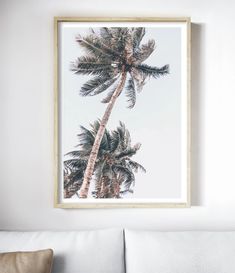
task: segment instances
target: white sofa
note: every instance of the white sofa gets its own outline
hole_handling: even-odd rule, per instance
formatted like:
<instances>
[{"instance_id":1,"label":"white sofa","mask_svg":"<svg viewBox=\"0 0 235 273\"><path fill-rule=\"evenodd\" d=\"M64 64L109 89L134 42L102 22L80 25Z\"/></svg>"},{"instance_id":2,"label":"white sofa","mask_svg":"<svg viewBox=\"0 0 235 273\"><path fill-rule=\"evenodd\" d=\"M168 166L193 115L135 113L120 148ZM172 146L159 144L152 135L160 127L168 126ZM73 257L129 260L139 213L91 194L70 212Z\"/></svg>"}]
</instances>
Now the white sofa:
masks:
<instances>
[{"instance_id":1,"label":"white sofa","mask_svg":"<svg viewBox=\"0 0 235 273\"><path fill-rule=\"evenodd\" d=\"M235 232L165 232L149 231L127 230L109 229L107 230L79 231L69 232L52 231L30 232L22 232L0 231L0 252L23 251L27 251L50 248L54 249L54 258L53 273L235 273Z\"/></svg>"}]
</instances>

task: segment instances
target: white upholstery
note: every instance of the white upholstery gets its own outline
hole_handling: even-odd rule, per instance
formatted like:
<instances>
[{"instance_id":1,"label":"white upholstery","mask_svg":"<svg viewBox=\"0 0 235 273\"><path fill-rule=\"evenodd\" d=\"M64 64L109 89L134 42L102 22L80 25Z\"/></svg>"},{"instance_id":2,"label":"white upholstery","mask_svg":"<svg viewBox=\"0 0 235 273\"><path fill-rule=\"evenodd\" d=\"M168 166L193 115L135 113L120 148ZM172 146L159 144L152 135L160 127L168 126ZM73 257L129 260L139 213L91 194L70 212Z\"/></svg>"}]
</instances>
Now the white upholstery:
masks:
<instances>
[{"instance_id":1,"label":"white upholstery","mask_svg":"<svg viewBox=\"0 0 235 273\"><path fill-rule=\"evenodd\" d=\"M126 273L231 273L235 272L235 232L168 232L142 231L126 230L125 233L126 257Z\"/></svg>"},{"instance_id":2,"label":"white upholstery","mask_svg":"<svg viewBox=\"0 0 235 273\"><path fill-rule=\"evenodd\" d=\"M54 250L54 260L53 273L235 273L235 232L165 232L147 231L125 230L109 230L103 230L64 232L0 232L0 252L17 251L26 251L50 248Z\"/></svg>"},{"instance_id":3,"label":"white upholstery","mask_svg":"<svg viewBox=\"0 0 235 273\"><path fill-rule=\"evenodd\" d=\"M0 232L0 252L17 251L26 251L50 248L54 249L54 258L53 273L124 273L124 255L123 230L98 230L96 231L60 232Z\"/></svg>"}]
</instances>

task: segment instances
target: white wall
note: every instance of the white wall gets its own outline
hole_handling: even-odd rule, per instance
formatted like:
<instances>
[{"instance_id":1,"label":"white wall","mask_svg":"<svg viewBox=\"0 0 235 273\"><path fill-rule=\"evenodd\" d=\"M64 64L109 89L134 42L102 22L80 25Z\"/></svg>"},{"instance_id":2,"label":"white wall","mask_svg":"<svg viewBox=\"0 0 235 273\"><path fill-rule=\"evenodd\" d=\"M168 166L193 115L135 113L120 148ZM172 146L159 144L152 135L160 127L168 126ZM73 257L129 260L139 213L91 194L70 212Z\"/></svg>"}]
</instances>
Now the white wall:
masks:
<instances>
[{"instance_id":1,"label":"white wall","mask_svg":"<svg viewBox=\"0 0 235 273\"><path fill-rule=\"evenodd\" d=\"M235 89L235 2L227 0L126 0L113 1L107 0L39 0L0 0L0 145L0 229L76 229L114 227L124 227L151 228L171 230L196 229L235 229ZM192 43L192 105L193 115L192 122L193 142L192 161L193 175L192 195L193 207L189 209L147 209L65 210L53 208L53 39L53 16L131 16L191 16L193 24Z\"/></svg>"}]
</instances>

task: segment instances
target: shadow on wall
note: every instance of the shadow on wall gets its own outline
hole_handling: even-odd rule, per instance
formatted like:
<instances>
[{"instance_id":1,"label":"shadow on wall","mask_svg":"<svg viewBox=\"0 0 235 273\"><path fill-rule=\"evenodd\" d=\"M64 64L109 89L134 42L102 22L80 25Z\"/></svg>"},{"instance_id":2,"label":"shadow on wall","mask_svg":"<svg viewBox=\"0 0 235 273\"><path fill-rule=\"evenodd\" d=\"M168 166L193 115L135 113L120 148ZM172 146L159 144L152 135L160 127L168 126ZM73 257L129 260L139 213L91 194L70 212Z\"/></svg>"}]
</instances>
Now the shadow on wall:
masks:
<instances>
[{"instance_id":1,"label":"shadow on wall","mask_svg":"<svg viewBox=\"0 0 235 273\"><path fill-rule=\"evenodd\" d=\"M203 125L203 101L204 93L202 89L202 80L204 68L202 52L202 36L204 36L205 26L202 24L191 24L191 31L192 39L191 48L192 52L191 53L191 138L192 142L191 165L191 184L191 202L192 206L203 206L203 193L202 191L203 187L202 179L203 158L203 141L202 137Z\"/></svg>"}]
</instances>

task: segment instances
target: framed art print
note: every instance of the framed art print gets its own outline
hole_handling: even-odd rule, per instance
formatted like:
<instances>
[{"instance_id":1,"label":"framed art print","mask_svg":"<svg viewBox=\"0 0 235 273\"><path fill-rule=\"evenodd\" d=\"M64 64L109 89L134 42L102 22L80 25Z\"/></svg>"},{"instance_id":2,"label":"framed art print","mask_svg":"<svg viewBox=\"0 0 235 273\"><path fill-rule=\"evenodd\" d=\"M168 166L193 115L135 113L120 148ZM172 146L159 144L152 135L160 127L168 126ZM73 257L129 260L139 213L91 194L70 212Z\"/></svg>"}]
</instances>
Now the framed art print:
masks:
<instances>
[{"instance_id":1,"label":"framed art print","mask_svg":"<svg viewBox=\"0 0 235 273\"><path fill-rule=\"evenodd\" d=\"M55 206L63 208L135 207L190 207L190 201L190 18L55 18L55 181Z\"/></svg>"}]
</instances>

